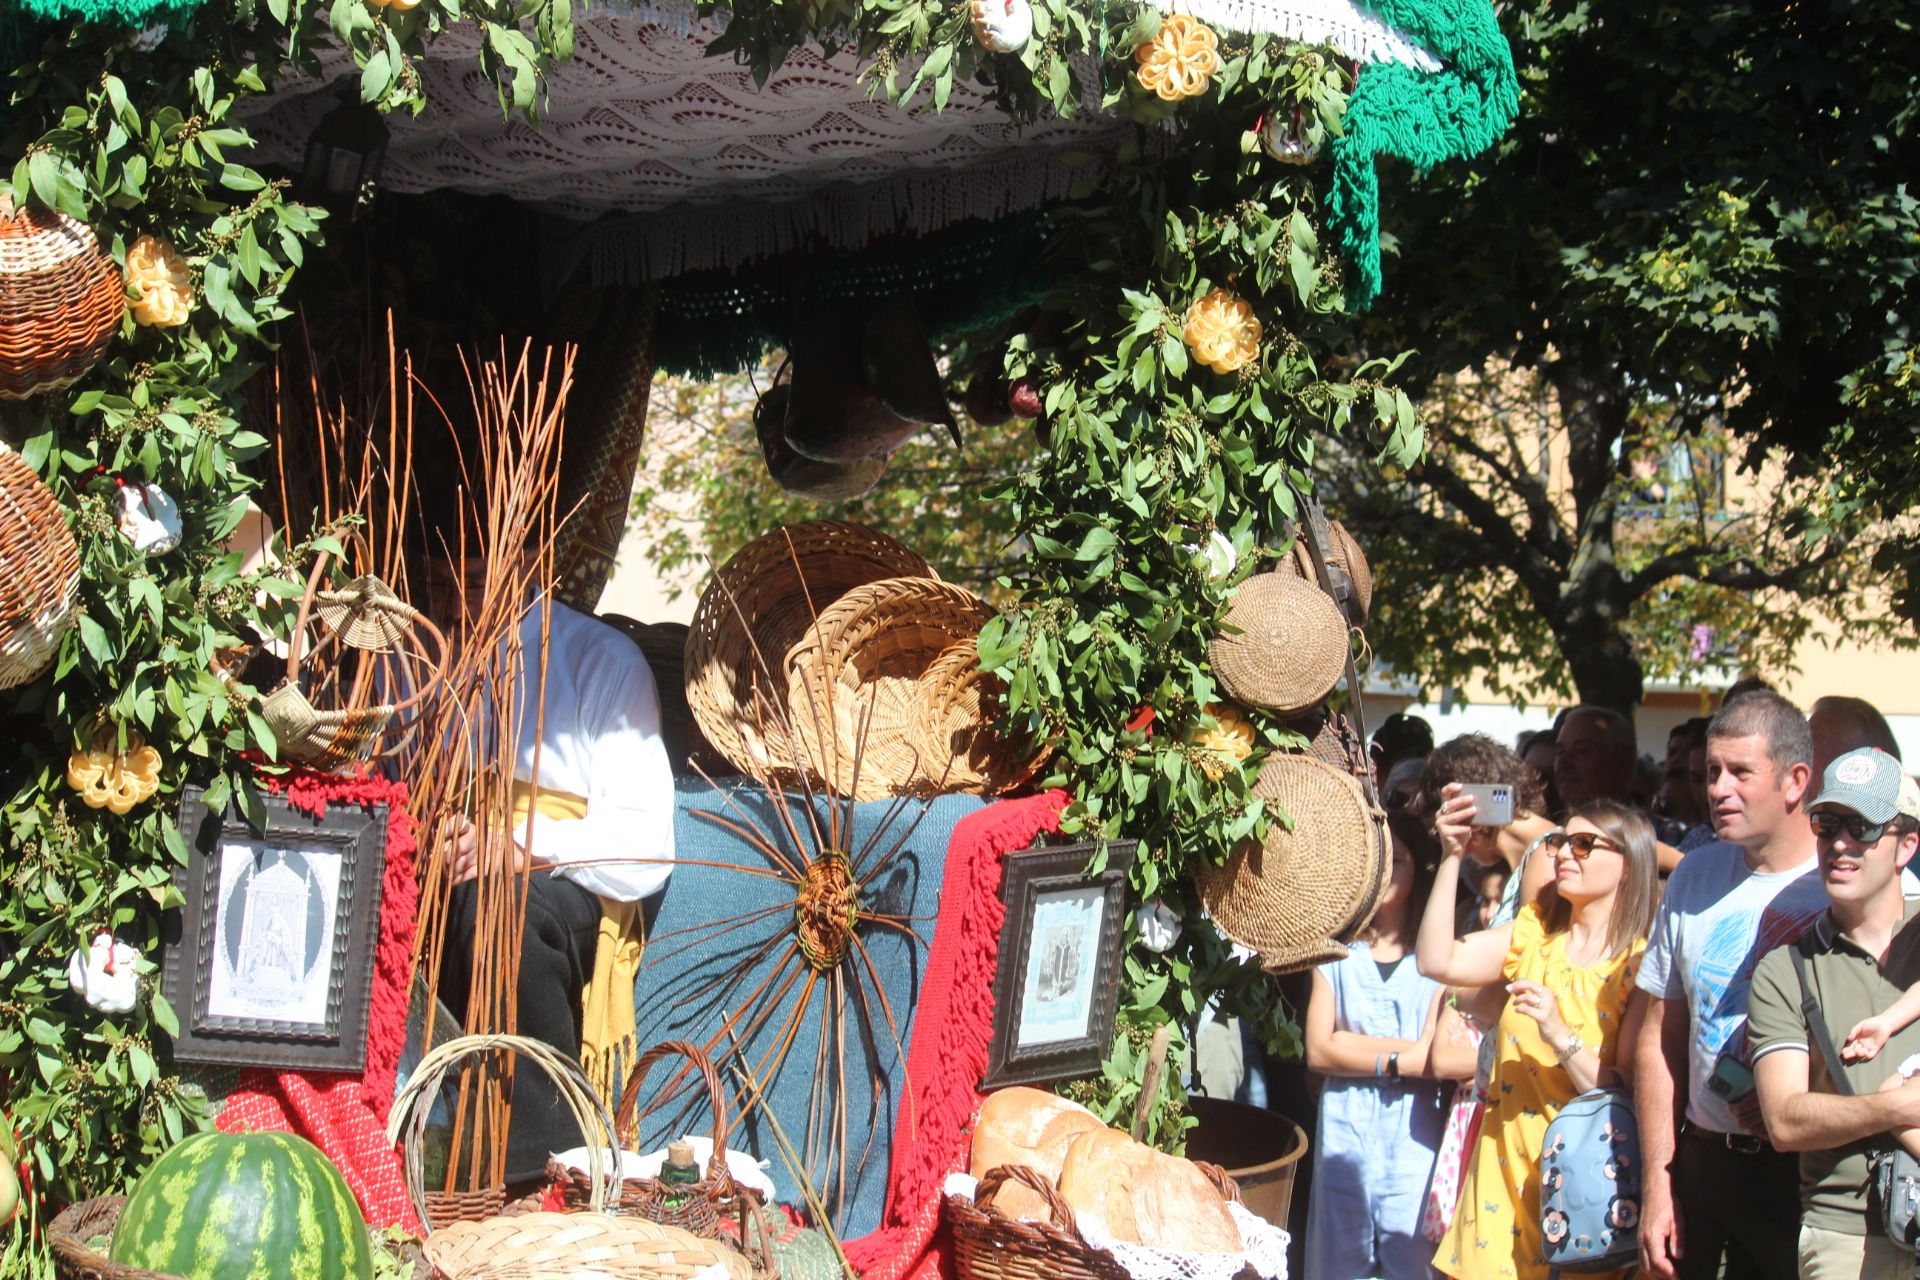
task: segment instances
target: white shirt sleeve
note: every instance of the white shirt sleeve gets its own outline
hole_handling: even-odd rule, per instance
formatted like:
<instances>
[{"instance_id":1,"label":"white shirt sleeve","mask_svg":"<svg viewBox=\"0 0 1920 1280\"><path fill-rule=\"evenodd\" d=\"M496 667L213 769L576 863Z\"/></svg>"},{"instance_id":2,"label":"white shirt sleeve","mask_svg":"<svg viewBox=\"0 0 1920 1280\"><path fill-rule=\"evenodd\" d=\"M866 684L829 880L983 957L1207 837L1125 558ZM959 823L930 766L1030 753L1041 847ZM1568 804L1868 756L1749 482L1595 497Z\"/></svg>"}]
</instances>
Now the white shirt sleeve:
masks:
<instances>
[{"instance_id":1,"label":"white shirt sleeve","mask_svg":"<svg viewBox=\"0 0 1920 1280\"><path fill-rule=\"evenodd\" d=\"M1684 860L1670 877L1667 889L1662 895L1636 977L1636 985L1651 996L1666 1000L1682 1000L1685 996L1683 976L1674 961L1683 910L1680 900L1685 894L1681 873L1685 866Z\"/></svg>"}]
</instances>

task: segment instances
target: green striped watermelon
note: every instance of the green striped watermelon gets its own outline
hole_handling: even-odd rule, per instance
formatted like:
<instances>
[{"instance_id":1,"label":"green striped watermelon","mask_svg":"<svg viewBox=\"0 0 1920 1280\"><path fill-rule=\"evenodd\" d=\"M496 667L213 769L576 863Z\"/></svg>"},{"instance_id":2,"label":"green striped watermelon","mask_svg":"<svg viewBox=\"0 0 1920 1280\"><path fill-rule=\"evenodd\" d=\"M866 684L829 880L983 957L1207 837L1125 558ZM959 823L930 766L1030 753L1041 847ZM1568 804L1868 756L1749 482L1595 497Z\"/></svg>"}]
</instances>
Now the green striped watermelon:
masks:
<instances>
[{"instance_id":1,"label":"green striped watermelon","mask_svg":"<svg viewBox=\"0 0 1920 1280\"><path fill-rule=\"evenodd\" d=\"M207 1133L191 1136L162 1155L139 1181L120 1214L109 1249L113 1261L194 1280L372 1280L371 1247L364 1219L342 1175L315 1145L292 1134L265 1132L248 1134Z\"/></svg>"}]
</instances>

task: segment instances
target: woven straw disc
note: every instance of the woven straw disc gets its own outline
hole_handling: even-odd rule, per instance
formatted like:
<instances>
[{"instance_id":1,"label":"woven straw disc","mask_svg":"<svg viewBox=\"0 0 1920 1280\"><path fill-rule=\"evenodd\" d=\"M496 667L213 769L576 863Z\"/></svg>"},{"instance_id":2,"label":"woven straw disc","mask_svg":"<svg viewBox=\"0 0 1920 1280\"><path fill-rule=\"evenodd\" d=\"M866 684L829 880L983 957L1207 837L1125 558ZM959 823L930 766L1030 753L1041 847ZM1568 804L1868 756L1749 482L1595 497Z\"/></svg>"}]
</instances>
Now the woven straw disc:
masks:
<instances>
[{"instance_id":1,"label":"woven straw disc","mask_svg":"<svg viewBox=\"0 0 1920 1280\"><path fill-rule=\"evenodd\" d=\"M998 795L1030 779L1051 753L1050 745L1007 740L993 729L1004 695L1004 684L996 677L980 670L976 645L972 640L954 643L938 656L920 679L912 735L923 774L945 790Z\"/></svg>"},{"instance_id":2,"label":"woven straw disc","mask_svg":"<svg viewBox=\"0 0 1920 1280\"><path fill-rule=\"evenodd\" d=\"M1315 956L1313 964L1345 953L1343 944L1363 927L1375 909L1390 869L1390 854L1382 839L1384 819L1368 806L1358 781L1337 768L1303 755L1275 755L1265 762L1251 792L1294 823L1291 831L1275 820L1262 842L1245 842L1223 865L1200 868L1195 879L1203 902L1218 928L1231 939L1257 951L1268 969L1299 967L1304 957Z\"/></svg>"},{"instance_id":3,"label":"woven straw disc","mask_svg":"<svg viewBox=\"0 0 1920 1280\"><path fill-rule=\"evenodd\" d=\"M414 610L389 586L376 576L369 574L355 579L342 589L316 593L314 612L331 630L342 631L345 644L364 651L384 653L400 649L413 629Z\"/></svg>"},{"instance_id":4,"label":"woven straw disc","mask_svg":"<svg viewBox=\"0 0 1920 1280\"><path fill-rule=\"evenodd\" d=\"M444 1280L690 1280L699 1270L719 1264L729 1280L753 1280L746 1256L720 1242L703 1240L678 1228L604 1214L543 1212L455 1223L432 1232L423 1249L427 1260Z\"/></svg>"},{"instance_id":5,"label":"woven straw disc","mask_svg":"<svg viewBox=\"0 0 1920 1280\"><path fill-rule=\"evenodd\" d=\"M1359 621L1363 623L1370 610L1373 582L1369 565L1358 543L1339 521L1329 519L1328 566L1344 571L1353 583L1354 599L1359 611ZM1288 558L1276 566L1276 571L1289 571L1311 582L1317 582L1306 542L1306 529L1302 526L1296 529L1297 535Z\"/></svg>"},{"instance_id":6,"label":"woven straw disc","mask_svg":"<svg viewBox=\"0 0 1920 1280\"><path fill-rule=\"evenodd\" d=\"M816 626L787 652L788 705L812 771L838 794L864 801L935 787L947 760L923 761L912 734L922 695L920 682L938 657L956 643L971 644L994 614L990 606L967 589L930 578L900 576L855 588L821 614Z\"/></svg>"},{"instance_id":7,"label":"woven straw disc","mask_svg":"<svg viewBox=\"0 0 1920 1280\"><path fill-rule=\"evenodd\" d=\"M1224 690L1235 701L1291 716L1324 700L1341 677L1347 656L1348 626L1331 597L1303 579L1290 573L1264 573L1248 579L1234 594L1224 620L1225 628L1210 642L1210 660Z\"/></svg>"},{"instance_id":8,"label":"woven straw disc","mask_svg":"<svg viewBox=\"0 0 1920 1280\"><path fill-rule=\"evenodd\" d=\"M784 708L788 691L782 664L783 655L805 635L815 618L851 589L877 580L902 576L933 577L923 558L888 536L856 524L814 520L777 529L742 548L715 575L703 593L692 622L684 652L688 704L706 740L735 767L748 774L794 769L790 745L772 722L763 725L755 695L758 690L778 708Z\"/></svg>"},{"instance_id":9,"label":"woven straw disc","mask_svg":"<svg viewBox=\"0 0 1920 1280\"><path fill-rule=\"evenodd\" d=\"M23 458L10 448L0 448L0 690L32 681L53 660L62 638L73 622L72 602L80 577L79 552L58 499Z\"/></svg>"}]
</instances>

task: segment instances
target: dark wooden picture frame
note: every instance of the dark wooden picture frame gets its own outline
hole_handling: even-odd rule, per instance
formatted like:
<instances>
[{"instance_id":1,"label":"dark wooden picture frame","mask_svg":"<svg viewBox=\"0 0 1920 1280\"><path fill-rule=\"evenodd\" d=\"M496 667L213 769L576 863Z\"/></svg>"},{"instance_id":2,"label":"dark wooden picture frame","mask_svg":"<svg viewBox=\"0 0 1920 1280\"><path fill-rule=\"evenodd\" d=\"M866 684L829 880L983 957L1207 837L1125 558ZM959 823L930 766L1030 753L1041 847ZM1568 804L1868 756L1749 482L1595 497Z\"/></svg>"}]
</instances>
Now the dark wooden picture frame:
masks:
<instances>
[{"instance_id":1,"label":"dark wooden picture frame","mask_svg":"<svg viewBox=\"0 0 1920 1280\"><path fill-rule=\"evenodd\" d=\"M332 805L321 819L295 809L281 797L266 796L265 828L256 827L234 810L217 814L207 807L201 788L190 788L183 797L178 823L189 849L188 863L173 874L186 905L168 913L163 935L161 990L180 1022L172 1054L179 1061L347 1072L364 1070L374 953L383 890L388 814L386 806Z\"/></svg>"},{"instance_id":2,"label":"dark wooden picture frame","mask_svg":"<svg viewBox=\"0 0 1920 1280\"><path fill-rule=\"evenodd\" d=\"M1110 1048L1117 1015L1118 983L1127 919L1125 889L1135 850L1134 842L1109 842L1102 871L1086 872L1101 846L1087 842L1028 850L1006 856L1002 896L1007 908L994 984L994 1020L983 1089L1072 1078L1096 1073Z\"/></svg>"}]
</instances>

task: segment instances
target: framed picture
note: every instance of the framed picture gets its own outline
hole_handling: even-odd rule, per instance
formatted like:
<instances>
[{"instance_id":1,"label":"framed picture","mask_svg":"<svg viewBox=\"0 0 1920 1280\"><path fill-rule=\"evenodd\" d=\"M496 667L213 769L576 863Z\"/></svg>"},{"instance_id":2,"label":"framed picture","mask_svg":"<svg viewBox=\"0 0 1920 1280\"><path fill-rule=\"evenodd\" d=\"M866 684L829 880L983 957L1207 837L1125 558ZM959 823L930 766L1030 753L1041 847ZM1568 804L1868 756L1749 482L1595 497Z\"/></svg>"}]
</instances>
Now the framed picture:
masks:
<instances>
[{"instance_id":1,"label":"framed picture","mask_svg":"<svg viewBox=\"0 0 1920 1280\"><path fill-rule=\"evenodd\" d=\"M1085 871L1100 847L1083 843L1007 854L1003 894L1007 909L995 979L995 1011L988 1066L981 1088L1064 1079L1095 1073L1108 1052L1115 1025L1125 911L1125 885L1136 847L1130 841L1107 844L1105 867L1095 875Z\"/></svg>"},{"instance_id":2,"label":"framed picture","mask_svg":"<svg viewBox=\"0 0 1920 1280\"><path fill-rule=\"evenodd\" d=\"M188 864L174 873L186 905L169 915L163 939L161 990L181 1022L172 1049L176 1060L350 1072L364 1069L374 947L380 914L388 818L386 807L330 806L325 818L314 818L275 796L266 797L266 826L258 829L235 812L213 813L196 787L184 796L179 823L190 850Z\"/></svg>"}]
</instances>

